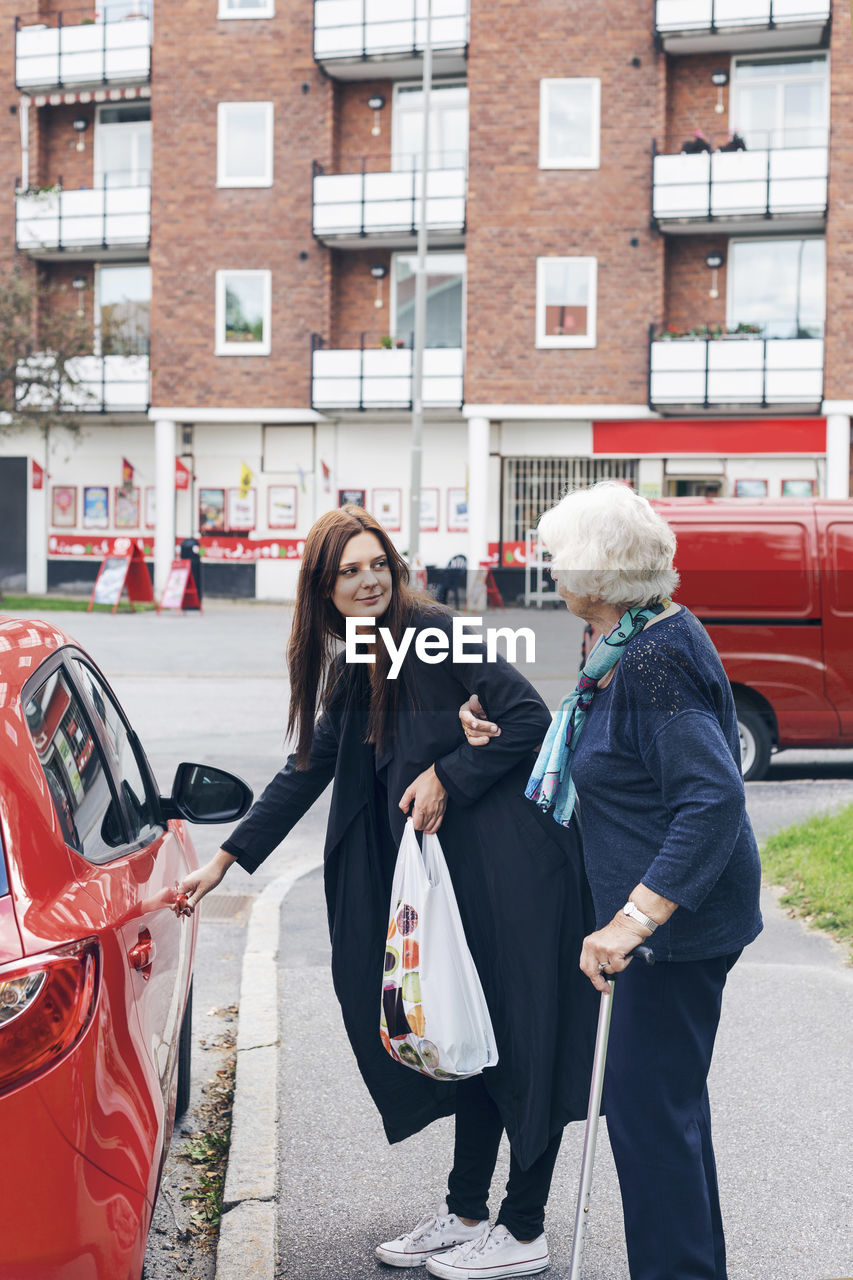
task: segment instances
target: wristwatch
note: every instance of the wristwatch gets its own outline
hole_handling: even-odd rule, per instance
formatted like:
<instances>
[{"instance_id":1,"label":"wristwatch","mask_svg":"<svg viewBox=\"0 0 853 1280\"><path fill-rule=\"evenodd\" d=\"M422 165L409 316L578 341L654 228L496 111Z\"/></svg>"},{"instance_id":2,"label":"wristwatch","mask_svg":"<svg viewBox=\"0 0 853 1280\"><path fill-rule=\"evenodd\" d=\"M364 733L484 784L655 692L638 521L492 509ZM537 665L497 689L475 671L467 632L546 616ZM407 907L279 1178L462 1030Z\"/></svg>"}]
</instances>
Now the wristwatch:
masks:
<instances>
[{"instance_id":1,"label":"wristwatch","mask_svg":"<svg viewBox=\"0 0 853 1280\"><path fill-rule=\"evenodd\" d=\"M653 919L642 912L633 901L629 899L622 910L625 915L630 917L637 921L652 932L658 927L658 922Z\"/></svg>"}]
</instances>

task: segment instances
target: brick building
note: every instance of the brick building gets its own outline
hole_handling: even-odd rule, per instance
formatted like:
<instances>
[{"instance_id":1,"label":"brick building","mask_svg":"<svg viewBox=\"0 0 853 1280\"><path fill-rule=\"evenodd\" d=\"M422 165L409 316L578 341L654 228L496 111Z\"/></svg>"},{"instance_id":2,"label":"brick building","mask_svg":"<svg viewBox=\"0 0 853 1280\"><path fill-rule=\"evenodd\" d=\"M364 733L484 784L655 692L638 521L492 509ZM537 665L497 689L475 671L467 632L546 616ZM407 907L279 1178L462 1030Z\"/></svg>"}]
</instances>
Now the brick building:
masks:
<instances>
[{"instance_id":1,"label":"brick building","mask_svg":"<svg viewBox=\"0 0 853 1280\"><path fill-rule=\"evenodd\" d=\"M0 261L25 260L43 279L68 284L67 302L92 320L92 354L80 360L85 424L73 438L56 418L44 434L0 434L0 493L19 530L0 576L26 575L31 589L89 577L116 537L143 537L162 583L176 536L203 535L208 589L277 599L292 594L302 537L321 510L360 496L407 549L414 273L423 111L421 82L426 0L188 0L152 9L151 0L100 0L96 9L64 10L61 0L0 0L5 39L0 47ZM457 553L519 565L526 532L566 485L613 474L649 495L850 495L853 314L853 48L846 6L815 0L628 0L619 6L570 0L433 0L434 81L430 114L428 294L421 556L436 565Z\"/></svg>"}]
</instances>

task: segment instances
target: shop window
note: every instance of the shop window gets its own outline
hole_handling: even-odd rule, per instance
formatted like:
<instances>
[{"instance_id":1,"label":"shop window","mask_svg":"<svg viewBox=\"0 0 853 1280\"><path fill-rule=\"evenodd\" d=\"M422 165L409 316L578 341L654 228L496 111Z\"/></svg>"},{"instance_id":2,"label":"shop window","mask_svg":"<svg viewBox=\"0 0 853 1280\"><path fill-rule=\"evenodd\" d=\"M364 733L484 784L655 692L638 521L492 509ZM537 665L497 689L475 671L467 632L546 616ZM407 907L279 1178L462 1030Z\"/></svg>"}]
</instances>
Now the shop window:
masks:
<instances>
[{"instance_id":1,"label":"shop window","mask_svg":"<svg viewBox=\"0 0 853 1280\"><path fill-rule=\"evenodd\" d=\"M222 187L267 187L273 184L273 104L269 102L231 102L218 104L217 186Z\"/></svg>"},{"instance_id":2,"label":"shop window","mask_svg":"<svg viewBox=\"0 0 853 1280\"><path fill-rule=\"evenodd\" d=\"M540 81L540 114L539 167L543 169L592 169L600 167L600 79L569 78L564 79L544 79Z\"/></svg>"},{"instance_id":3,"label":"shop window","mask_svg":"<svg viewBox=\"0 0 853 1280\"><path fill-rule=\"evenodd\" d=\"M269 355L271 347L271 273L267 270L221 270L216 273L215 355Z\"/></svg>"},{"instance_id":4,"label":"shop window","mask_svg":"<svg viewBox=\"0 0 853 1280\"><path fill-rule=\"evenodd\" d=\"M542 348L587 348L596 346L596 311L597 259L580 257L553 258L549 257L537 259L536 346Z\"/></svg>"}]
</instances>

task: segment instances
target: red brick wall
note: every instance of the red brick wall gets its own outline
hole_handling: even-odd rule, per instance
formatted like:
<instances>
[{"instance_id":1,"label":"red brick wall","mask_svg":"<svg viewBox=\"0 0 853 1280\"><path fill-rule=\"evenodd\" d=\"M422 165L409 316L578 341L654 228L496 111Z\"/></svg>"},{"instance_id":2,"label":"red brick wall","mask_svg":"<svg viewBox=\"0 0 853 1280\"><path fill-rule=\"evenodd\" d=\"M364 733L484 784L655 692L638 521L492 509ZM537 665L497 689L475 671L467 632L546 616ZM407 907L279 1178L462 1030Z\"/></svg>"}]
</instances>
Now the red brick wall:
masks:
<instances>
[{"instance_id":1,"label":"red brick wall","mask_svg":"<svg viewBox=\"0 0 853 1280\"><path fill-rule=\"evenodd\" d=\"M391 251L381 249L363 252L335 251L332 255L332 287L331 328L328 336L330 346L350 346L358 342L360 334L365 333L365 344L376 346L383 335L390 335ZM384 264L389 272L381 282L382 308L376 308L377 283L370 273L370 267L375 264Z\"/></svg>"},{"instance_id":2,"label":"red brick wall","mask_svg":"<svg viewBox=\"0 0 853 1280\"><path fill-rule=\"evenodd\" d=\"M14 250L15 221L14 184L20 174L20 137L17 110L18 96L14 90L15 62L14 39L10 38L16 10L14 0L0 0L0 22L4 36L0 41L0 83L3 91L0 100L0 272L7 268Z\"/></svg>"},{"instance_id":3,"label":"red brick wall","mask_svg":"<svg viewBox=\"0 0 853 1280\"><path fill-rule=\"evenodd\" d=\"M311 162L332 149L333 87L313 63L313 6L281 4L273 20L218 21L213 0L184 0L158 8L153 55L152 109L154 148L151 261L153 274L152 335L153 403L162 405L306 407L310 401L310 333L329 330L329 255L312 238ZM269 189L216 189L216 102L250 99L275 103L274 185ZM267 357L214 357L215 271L223 268L269 269L272 273L272 354Z\"/></svg>"},{"instance_id":4,"label":"red brick wall","mask_svg":"<svg viewBox=\"0 0 853 1280\"><path fill-rule=\"evenodd\" d=\"M664 323L685 330L705 324L712 326L726 324L726 265L717 271L719 297L712 300L709 295L713 274L704 261L711 252L720 253L726 261L728 245L726 236L717 234L710 236L689 235L668 237L666 257L666 282ZM660 317L652 317L656 323Z\"/></svg>"},{"instance_id":5,"label":"red brick wall","mask_svg":"<svg viewBox=\"0 0 853 1280\"><path fill-rule=\"evenodd\" d=\"M667 152L678 152L685 140L692 138L694 130L703 130L714 147L727 139L729 131L729 84L722 89L724 112L719 114L715 110L719 90L711 82L712 73L719 70L730 71L730 54L724 53L669 58L666 127L663 150Z\"/></svg>"},{"instance_id":6,"label":"red brick wall","mask_svg":"<svg viewBox=\"0 0 853 1280\"><path fill-rule=\"evenodd\" d=\"M34 185L53 185L61 180L64 189L76 189L94 186L94 152L95 104L47 106L35 110L31 108L31 116L35 116L37 168L31 171L31 180ZM78 135L73 128L73 122L77 117L89 120L89 127L82 135L84 151L76 151Z\"/></svg>"},{"instance_id":7,"label":"red brick wall","mask_svg":"<svg viewBox=\"0 0 853 1280\"><path fill-rule=\"evenodd\" d=\"M625 0L615 22L608 6L533 0L522 9L512 0L495 0L490 4L473 4L469 73L471 124L471 175L468 214L468 349L466 367L466 399L470 402L571 403L597 402L644 403L647 396L647 334L649 321L663 310L663 241L649 229L652 139L663 132L666 59L654 52L651 7L645 0ZM592 171L547 171L538 169L539 80L572 72L602 78L601 169ZM598 261L598 344L595 349L537 350L535 346L536 257L547 256L595 256Z\"/></svg>"},{"instance_id":8,"label":"red brick wall","mask_svg":"<svg viewBox=\"0 0 853 1280\"><path fill-rule=\"evenodd\" d=\"M363 157L369 171L382 171L390 168L391 154L393 82L385 80L338 83L335 87L335 122L332 164L334 170L346 172L357 171ZM377 137L372 134L375 113L367 107L369 97L382 94L387 104L377 113L380 133Z\"/></svg>"},{"instance_id":9,"label":"red brick wall","mask_svg":"<svg viewBox=\"0 0 853 1280\"><path fill-rule=\"evenodd\" d=\"M830 54L831 67L829 215L827 225L827 309L825 375L825 395L828 400L853 400L853 379L851 375L851 351L853 347L853 43L846 7L836 3Z\"/></svg>"}]
</instances>

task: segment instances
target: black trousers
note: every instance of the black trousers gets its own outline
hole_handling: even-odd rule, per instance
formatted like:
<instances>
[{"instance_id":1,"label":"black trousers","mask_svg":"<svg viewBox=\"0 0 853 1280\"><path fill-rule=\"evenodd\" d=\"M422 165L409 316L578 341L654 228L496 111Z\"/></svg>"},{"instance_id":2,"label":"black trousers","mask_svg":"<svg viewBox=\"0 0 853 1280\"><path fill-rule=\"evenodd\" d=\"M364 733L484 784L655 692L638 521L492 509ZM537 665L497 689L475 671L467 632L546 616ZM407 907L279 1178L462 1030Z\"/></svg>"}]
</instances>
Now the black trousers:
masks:
<instances>
[{"instance_id":1,"label":"black trousers","mask_svg":"<svg viewBox=\"0 0 853 1280\"><path fill-rule=\"evenodd\" d=\"M661 963L649 968L635 962L618 978L612 1015L603 1098L610 1141L620 1182L631 1280L727 1280L725 1245L712 1140L707 1082L727 974L741 952L709 960Z\"/></svg>"},{"instance_id":2,"label":"black trousers","mask_svg":"<svg viewBox=\"0 0 853 1280\"><path fill-rule=\"evenodd\" d=\"M489 1218L488 1197L503 1129L502 1117L479 1075L458 1083L454 1157L453 1168L449 1176L447 1201L449 1210L457 1216L480 1221ZM525 1172L520 1169L512 1151L506 1193L497 1219L517 1240L532 1240L543 1232L545 1208L562 1136L560 1131L537 1160Z\"/></svg>"}]
</instances>

